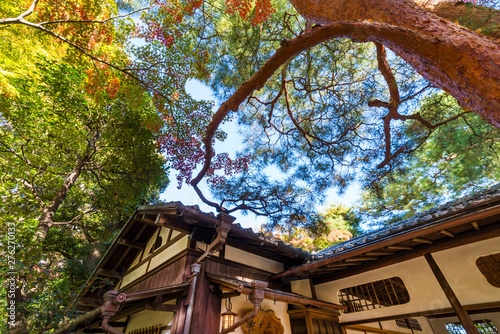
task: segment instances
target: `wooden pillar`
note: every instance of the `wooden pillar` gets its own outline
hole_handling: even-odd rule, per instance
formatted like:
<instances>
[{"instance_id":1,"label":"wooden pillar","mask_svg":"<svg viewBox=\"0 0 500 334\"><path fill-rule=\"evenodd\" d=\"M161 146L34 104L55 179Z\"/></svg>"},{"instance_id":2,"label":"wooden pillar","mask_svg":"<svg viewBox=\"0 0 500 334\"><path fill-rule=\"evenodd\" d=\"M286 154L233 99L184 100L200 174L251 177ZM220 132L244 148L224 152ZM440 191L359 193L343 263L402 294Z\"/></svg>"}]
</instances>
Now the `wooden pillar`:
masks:
<instances>
[{"instance_id":1,"label":"wooden pillar","mask_svg":"<svg viewBox=\"0 0 500 334\"><path fill-rule=\"evenodd\" d=\"M195 298L191 330L190 332L194 334L213 334L219 332L220 319L219 315L221 312L221 301L219 297L216 293L216 288L207 280L203 271L199 273Z\"/></svg>"},{"instance_id":2,"label":"wooden pillar","mask_svg":"<svg viewBox=\"0 0 500 334\"><path fill-rule=\"evenodd\" d=\"M439 267L430 253L424 255L428 263L436 278L443 290L450 303L459 319L467 334L479 334L478 330L471 319L458 300L455 294L448 283Z\"/></svg>"}]
</instances>

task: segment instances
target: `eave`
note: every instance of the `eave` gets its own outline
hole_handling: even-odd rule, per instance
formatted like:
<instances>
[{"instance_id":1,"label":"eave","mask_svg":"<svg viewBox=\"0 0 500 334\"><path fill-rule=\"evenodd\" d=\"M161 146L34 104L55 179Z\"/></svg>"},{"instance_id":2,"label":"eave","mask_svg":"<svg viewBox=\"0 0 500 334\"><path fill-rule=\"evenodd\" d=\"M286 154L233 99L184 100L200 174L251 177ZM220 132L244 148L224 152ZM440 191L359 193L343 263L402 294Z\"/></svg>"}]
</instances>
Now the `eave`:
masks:
<instances>
[{"instance_id":1,"label":"eave","mask_svg":"<svg viewBox=\"0 0 500 334\"><path fill-rule=\"evenodd\" d=\"M407 260L430 253L459 246L465 244L500 236L500 186L497 185L482 192L449 203L410 219L353 239L326 250L320 255L318 259L306 264L297 266L271 277L272 281L279 279L286 281L298 280L306 278L311 278L314 284L319 284L346 277Z\"/></svg>"}]
</instances>

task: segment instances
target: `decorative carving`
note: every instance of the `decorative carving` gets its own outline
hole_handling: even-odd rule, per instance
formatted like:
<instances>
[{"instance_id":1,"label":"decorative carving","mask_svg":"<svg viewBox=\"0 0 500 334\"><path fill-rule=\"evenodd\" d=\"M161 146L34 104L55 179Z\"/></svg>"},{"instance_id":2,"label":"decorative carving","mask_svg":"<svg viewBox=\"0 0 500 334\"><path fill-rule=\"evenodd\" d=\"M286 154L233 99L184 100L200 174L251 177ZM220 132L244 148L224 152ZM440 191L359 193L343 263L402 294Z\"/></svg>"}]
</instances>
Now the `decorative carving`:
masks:
<instances>
[{"instance_id":1,"label":"decorative carving","mask_svg":"<svg viewBox=\"0 0 500 334\"><path fill-rule=\"evenodd\" d=\"M280 319L276 317L273 310L260 310L257 316L248 322L242 325L241 328L245 334L284 334L284 328L281 323ZM248 315L251 311L247 313Z\"/></svg>"}]
</instances>

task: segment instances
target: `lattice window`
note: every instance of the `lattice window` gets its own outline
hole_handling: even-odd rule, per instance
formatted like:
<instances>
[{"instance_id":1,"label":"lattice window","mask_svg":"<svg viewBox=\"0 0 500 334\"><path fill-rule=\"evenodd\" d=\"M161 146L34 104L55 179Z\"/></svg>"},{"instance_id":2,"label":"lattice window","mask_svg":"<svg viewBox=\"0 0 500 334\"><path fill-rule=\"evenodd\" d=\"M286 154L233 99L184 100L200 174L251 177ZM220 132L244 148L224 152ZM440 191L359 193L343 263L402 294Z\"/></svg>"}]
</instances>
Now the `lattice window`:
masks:
<instances>
[{"instance_id":1,"label":"lattice window","mask_svg":"<svg viewBox=\"0 0 500 334\"><path fill-rule=\"evenodd\" d=\"M146 327L139 329L134 330L128 333L131 334L160 334L162 330L162 326L160 325L155 325L157 326L152 326Z\"/></svg>"},{"instance_id":2,"label":"lattice window","mask_svg":"<svg viewBox=\"0 0 500 334\"><path fill-rule=\"evenodd\" d=\"M491 320L486 319L484 320L478 320L474 321L474 323L478 330L480 334L498 334L498 332L495 326ZM450 334L466 334L466 332L462 324L458 322L453 322L455 323L449 323L445 325L446 328Z\"/></svg>"},{"instance_id":3,"label":"lattice window","mask_svg":"<svg viewBox=\"0 0 500 334\"><path fill-rule=\"evenodd\" d=\"M478 268L490 284L496 287L500 288L500 253L497 253L486 256L481 257L476 260L476 264Z\"/></svg>"},{"instance_id":4,"label":"lattice window","mask_svg":"<svg viewBox=\"0 0 500 334\"><path fill-rule=\"evenodd\" d=\"M422 331L422 329L419 323L416 319L410 318L405 318L403 319L396 319L396 323L398 327L410 329L416 331Z\"/></svg>"},{"instance_id":5,"label":"lattice window","mask_svg":"<svg viewBox=\"0 0 500 334\"><path fill-rule=\"evenodd\" d=\"M410 299L408 292L402 280L398 277L393 277L391 278L343 289L339 291L339 300L341 304L347 307L347 313L355 312L408 303Z\"/></svg>"}]
</instances>

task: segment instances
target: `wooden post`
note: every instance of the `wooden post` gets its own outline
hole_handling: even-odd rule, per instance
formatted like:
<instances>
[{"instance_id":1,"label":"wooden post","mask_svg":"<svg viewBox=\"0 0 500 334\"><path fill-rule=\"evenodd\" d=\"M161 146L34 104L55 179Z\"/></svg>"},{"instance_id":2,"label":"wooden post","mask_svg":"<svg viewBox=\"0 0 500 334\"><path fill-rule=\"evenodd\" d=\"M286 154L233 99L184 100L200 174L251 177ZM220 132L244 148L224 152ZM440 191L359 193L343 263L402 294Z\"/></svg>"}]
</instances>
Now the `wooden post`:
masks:
<instances>
[{"instance_id":1,"label":"wooden post","mask_svg":"<svg viewBox=\"0 0 500 334\"><path fill-rule=\"evenodd\" d=\"M467 334L479 334L478 330L467 313L463 308L440 269L434 259L430 253L424 255L428 263L436 278L443 290L451 305L459 319Z\"/></svg>"}]
</instances>

